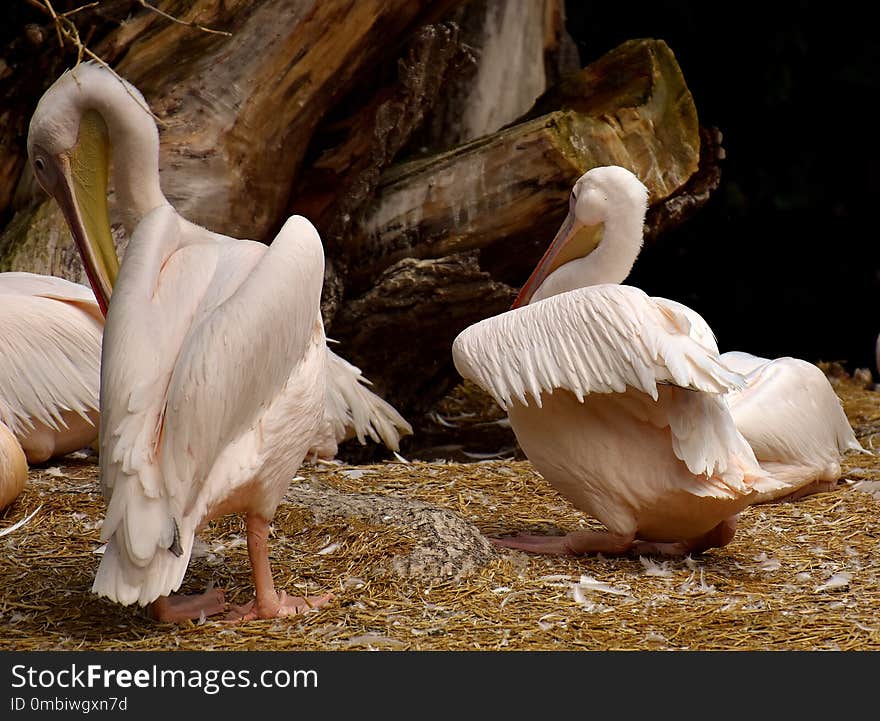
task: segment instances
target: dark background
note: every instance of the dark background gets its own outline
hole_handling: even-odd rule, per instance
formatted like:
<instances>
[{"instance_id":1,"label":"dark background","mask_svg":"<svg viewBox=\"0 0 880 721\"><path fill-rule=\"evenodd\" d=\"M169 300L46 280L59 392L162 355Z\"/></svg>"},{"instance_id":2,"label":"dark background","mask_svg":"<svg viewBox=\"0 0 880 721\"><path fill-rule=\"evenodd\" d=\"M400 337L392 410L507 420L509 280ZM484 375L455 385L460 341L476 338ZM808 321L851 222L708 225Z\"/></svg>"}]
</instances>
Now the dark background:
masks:
<instances>
[{"instance_id":1,"label":"dark background","mask_svg":"<svg viewBox=\"0 0 880 721\"><path fill-rule=\"evenodd\" d=\"M876 171L880 165L880 131L873 108L878 99L880 47L875 24L855 4L794 2L751 4L680 2L636 5L568 0L568 26L585 65L630 37L663 38L675 53L692 94L702 123L722 130L726 152L720 189L691 221L644 250L627 282L652 294L680 300L701 313L715 330L722 351L737 349L772 357L791 355L811 360L842 360L848 368L870 367L876 376L873 347L880 328L880 248L873 229L880 201Z\"/></svg>"}]
</instances>

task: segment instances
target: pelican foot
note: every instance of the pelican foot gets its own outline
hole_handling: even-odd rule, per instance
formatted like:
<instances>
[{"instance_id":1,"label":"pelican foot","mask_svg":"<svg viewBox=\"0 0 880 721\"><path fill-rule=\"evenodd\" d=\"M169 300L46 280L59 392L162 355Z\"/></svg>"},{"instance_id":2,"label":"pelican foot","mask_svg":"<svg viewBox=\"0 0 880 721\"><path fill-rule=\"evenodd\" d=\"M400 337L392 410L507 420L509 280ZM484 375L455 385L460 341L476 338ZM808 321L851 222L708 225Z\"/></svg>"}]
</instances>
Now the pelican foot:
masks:
<instances>
[{"instance_id":1,"label":"pelican foot","mask_svg":"<svg viewBox=\"0 0 880 721\"><path fill-rule=\"evenodd\" d=\"M290 597L283 591L274 598L276 599L261 602L256 599L242 606L234 606L224 619L229 622L239 622L304 614L312 610L320 608L335 598L331 592L320 596L304 597Z\"/></svg>"},{"instance_id":2,"label":"pelican foot","mask_svg":"<svg viewBox=\"0 0 880 721\"><path fill-rule=\"evenodd\" d=\"M148 605L146 610L149 617L159 622L166 623L178 623L188 620L194 620L218 614L224 611L226 607L223 589L211 589L201 594L191 595L173 595L160 597Z\"/></svg>"},{"instance_id":3,"label":"pelican foot","mask_svg":"<svg viewBox=\"0 0 880 721\"><path fill-rule=\"evenodd\" d=\"M605 532L589 531L575 531L562 536L551 536L520 534L508 537L490 539L495 546L548 555L583 555L601 553L609 555L625 555L633 544L633 538Z\"/></svg>"}]
</instances>

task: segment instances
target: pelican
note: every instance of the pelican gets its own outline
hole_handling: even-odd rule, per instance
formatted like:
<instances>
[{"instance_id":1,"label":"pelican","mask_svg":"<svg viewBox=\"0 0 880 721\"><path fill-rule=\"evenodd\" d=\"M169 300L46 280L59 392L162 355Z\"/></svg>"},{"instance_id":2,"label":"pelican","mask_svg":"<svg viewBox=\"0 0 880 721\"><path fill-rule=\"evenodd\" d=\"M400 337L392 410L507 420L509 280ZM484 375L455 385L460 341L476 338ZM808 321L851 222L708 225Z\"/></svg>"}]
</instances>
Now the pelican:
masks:
<instances>
[{"instance_id":1,"label":"pelican","mask_svg":"<svg viewBox=\"0 0 880 721\"><path fill-rule=\"evenodd\" d=\"M783 487L761 468L752 449L735 424L724 395L745 385L744 377L724 364L712 342L700 336L710 328L696 312L671 300L650 297L637 288L622 285L641 249L648 190L630 171L614 166L589 170L574 184L567 218L510 310L466 328L453 343L453 358L459 373L487 390L508 413L511 425L525 454L546 480L578 507L600 520L609 531L575 531L563 536L517 536L496 540L501 545L540 553L653 553L679 555L725 545L734 537L737 514L760 495Z\"/></svg>"},{"instance_id":2,"label":"pelican","mask_svg":"<svg viewBox=\"0 0 880 721\"><path fill-rule=\"evenodd\" d=\"M163 195L158 178L158 132L139 90L99 65L84 63L61 76L43 95L32 117L28 139L29 159L39 182L59 203L74 237L99 305L107 312L101 371L100 477L107 508L101 536L108 543L93 584L93 592L125 605L138 603L159 621L178 621L223 612L226 603L219 589L193 596L171 595L180 587L189 561L195 532L209 520L230 513L244 513L255 600L230 611L229 619L244 620L296 614L329 602L331 594L307 598L290 597L275 589L268 557L269 524L290 481L309 450L328 453L328 433L355 426L355 433L377 433L391 439L410 428L396 413L351 412L339 424L324 418L328 366L339 365L327 349L319 304L325 263L319 234L305 217L289 217L270 246L213 233L182 218ZM116 198L130 244L119 266L109 226L107 193L111 147ZM364 380L350 371L340 382L355 398Z\"/></svg>"},{"instance_id":3,"label":"pelican","mask_svg":"<svg viewBox=\"0 0 880 721\"><path fill-rule=\"evenodd\" d=\"M91 289L58 277L18 272L0 273L0 395L0 420L15 436L30 464L40 463L82 448L92 443L98 436L98 397L101 342L104 319Z\"/></svg>"},{"instance_id":4,"label":"pelican","mask_svg":"<svg viewBox=\"0 0 880 721\"><path fill-rule=\"evenodd\" d=\"M762 468L776 479L785 483L785 488L759 495L756 501L795 500L809 494L831 490L841 476L841 458L848 450L868 453L857 440L836 394L824 374L817 366L800 359L785 357L772 360L737 351L721 354L722 361L730 368L745 376L744 388L729 391L726 398L737 427L751 445Z\"/></svg>"},{"instance_id":5,"label":"pelican","mask_svg":"<svg viewBox=\"0 0 880 721\"><path fill-rule=\"evenodd\" d=\"M11 431L4 423L0 422L0 512L14 501L24 488L28 473L27 461L24 453L18 441Z\"/></svg>"}]
</instances>

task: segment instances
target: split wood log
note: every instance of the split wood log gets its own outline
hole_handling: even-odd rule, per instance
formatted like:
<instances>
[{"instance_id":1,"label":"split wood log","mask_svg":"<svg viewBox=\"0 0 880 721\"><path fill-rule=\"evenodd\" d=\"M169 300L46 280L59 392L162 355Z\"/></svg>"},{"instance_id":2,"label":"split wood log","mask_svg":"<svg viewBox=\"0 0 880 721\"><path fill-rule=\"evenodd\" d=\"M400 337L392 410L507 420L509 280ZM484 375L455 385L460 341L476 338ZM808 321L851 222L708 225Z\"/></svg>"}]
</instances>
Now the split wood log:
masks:
<instances>
[{"instance_id":1,"label":"split wood log","mask_svg":"<svg viewBox=\"0 0 880 721\"><path fill-rule=\"evenodd\" d=\"M364 0L354 3L343 0L228 0L224 2L167 0L157 6L181 22L171 22L145 9L98 45L98 51L119 59L115 69L142 91L160 121L160 161L162 189L180 213L194 222L235 237L269 240L283 223L292 186L316 126L364 74L391 57L412 32L424 24L442 17L461 0ZM198 30L192 23L210 26L232 33L232 37ZM28 241L19 234L0 243L7 247ZM70 268L64 277L82 278L79 268Z\"/></svg>"},{"instance_id":2,"label":"split wood log","mask_svg":"<svg viewBox=\"0 0 880 721\"><path fill-rule=\"evenodd\" d=\"M687 183L698 167L700 142L696 109L673 54L663 41L635 40L618 47L559 89L538 100L527 120L447 152L393 166L383 174L376 197L347 247L346 299L331 325L331 333L390 401L413 412L426 410L457 381L448 352L453 338L465 326L506 309L564 217L573 181L592 166L612 164L624 166L636 173L648 187L652 205L661 202ZM464 252L469 298L441 293L452 278L444 272L442 285L424 281L433 262L449 270ZM382 297L388 294L407 302L383 303ZM553 101L564 109L541 114ZM581 85L584 75L592 80L590 86ZM567 88L581 88L572 96Z\"/></svg>"}]
</instances>

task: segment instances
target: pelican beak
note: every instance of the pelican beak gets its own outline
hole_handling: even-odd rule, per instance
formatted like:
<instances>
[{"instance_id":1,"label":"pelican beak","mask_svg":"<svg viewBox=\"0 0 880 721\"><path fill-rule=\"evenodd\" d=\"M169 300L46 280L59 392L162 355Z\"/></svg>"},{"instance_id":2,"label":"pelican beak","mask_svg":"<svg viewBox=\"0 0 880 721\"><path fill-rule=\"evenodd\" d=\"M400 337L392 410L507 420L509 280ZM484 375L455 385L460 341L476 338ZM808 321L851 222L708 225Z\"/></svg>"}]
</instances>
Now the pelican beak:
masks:
<instances>
[{"instance_id":1,"label":"pelican beak","mask_svg":"<svg viewBox=\"0 0 880 721\"><path fill-rule=\"evenodd\" d=\"M595 249L601 240L603 224L587 226L578 221L572 208L547 250L522 288L513 304L512 309L528 304L533 295L550 274L563 265L577 258L584 257Z\"/></svg>"},{"instance_id":2,"label":"pelican beak","mask_svg":"<svg viewBox=\"0 0 880 721\"><path fill-rule=\"evenodd\" d=\"M109 135L104 121L96 111L87 111L82 118L77 145L72 150L61 153L53 158L57 166L58 179L54 189L47 189L55 198L64 214L78 249L91 285L102 312L106 315L110 297L118 272L119 264L110 226L107 195L109 171Z\"/></svg>"}]
</instances>

